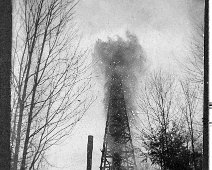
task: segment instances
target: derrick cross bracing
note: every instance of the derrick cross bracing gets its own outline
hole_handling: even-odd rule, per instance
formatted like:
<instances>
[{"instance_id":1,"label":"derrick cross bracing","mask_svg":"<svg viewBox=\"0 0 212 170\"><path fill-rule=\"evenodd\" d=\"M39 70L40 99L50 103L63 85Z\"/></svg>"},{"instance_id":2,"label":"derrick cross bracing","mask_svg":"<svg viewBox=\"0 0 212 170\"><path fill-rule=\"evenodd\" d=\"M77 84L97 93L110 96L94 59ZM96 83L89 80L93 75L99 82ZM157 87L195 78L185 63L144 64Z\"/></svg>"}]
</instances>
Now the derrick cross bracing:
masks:
<instances>
[{"instance_id":1,"label":"derrick cross bracing","mask_svg":"<svg viewBox=\"0 0 212 170\"><path fill-rule=\"evenodd\" d=\"M109 100L107 117L103 147L101 161L100 170L137 170L136 165L134 153L130 131L126 106L125 102L124 95L121 78L117 75L113 75L111 81L109 92Z\"/></svg>"}]
</instances>

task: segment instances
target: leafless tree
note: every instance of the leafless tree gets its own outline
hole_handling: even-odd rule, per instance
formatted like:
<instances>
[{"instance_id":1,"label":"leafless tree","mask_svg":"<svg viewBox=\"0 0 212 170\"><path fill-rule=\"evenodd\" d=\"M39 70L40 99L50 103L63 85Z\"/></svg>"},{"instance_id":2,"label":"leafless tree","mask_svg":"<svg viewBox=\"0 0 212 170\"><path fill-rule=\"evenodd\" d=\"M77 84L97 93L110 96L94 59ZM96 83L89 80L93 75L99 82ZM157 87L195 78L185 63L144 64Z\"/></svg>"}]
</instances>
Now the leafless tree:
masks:
<instances>
[{"instance_id":1,"label":"leafless tree","mask_svg":"<svg viewBox=\"0 0 212 170\"><path fill-rule=\"evenodd\" d=\"M195 127L202 127L202 125L200 121L203 116L203 120L208 117L207 113L205 117L202 114L207 112L203 112L203 105L204 73L204 26L203 24L199 24L195 25L195 26L195 33L194 33L192 38L191 39L191 44L190 48L191 52L190 57L189 55L188 60L189 61L184 64L184 68L186 72L186 77L184 81L184 83L181 83L182 89L184 96L184 100L186 104L184 107L185 110L183 112L185 116L186 113L186 118L192 146L193 156L193 161L195 169L197 169L195 163L196 165L196 162L194 156L194 151L197 146L193 144L192 144L195 137L193 135L193 119L196 119L199 125L196 124ZM205 131L204 129L205 136L207 136L207 130ZM205 120L206 128L208 122L206 121ZM196 107L199 109L194 109L194 107ZM205 105L207 105L206 102Z\"/></svg>"},{"instance_id":2,"label":"leafless tree","mask_svg":"<svg viewBox=\"0 0 212 170\"><path fill-rule=\"evenodd\" d=\"M12 133L11 137L12 159L12 170L22 169L39 169L43 160L45 160L45 153L50 147L57 144L62 140L70 133L74 126L80 119L93 101L92 97L87 97L86 93L90 87L90 80L89 67L85 58L86 52L79 50L79 42L77 40L75 25L73 18L74 16L74 7L79 3L72 0L20 0L15 9L17 16L13 16L16 20L14 37L13 42L13 55L12 94L13 98L12 103Z\"/></svg>"},{"instance_id":3,"label":"leafless tree","mask_svg":"<svg viewBox=\"0 0 212 170\"><path fill-rule=\"evenodd\" d=\"M196 84L197 83L202 84L203 87L204 77L204 28L203 24L200 24L200 26L197 25L195 30L196 30L192 37L191 38L191 44L189 48L191 52L186 63L187 64L183 64L187 74L187 78L192 82Z\"/></svg>"},{"instance_id":4,"label":"leafless tree","mask_svg":"<svg viewBox=\"0 0 212 170\"><path fill-rule=\"evenodd\" d=\"M150 132L155 129L159 125L165 129L167 129L170 121L174 114L177 110L177 107L173 104L177 101L173 100L176 99L175 95L176 85L173 76L170 75L160 70L156 72L149 74L145 80L143 87L141 89L141 93L139 93L139 96L138 105L140 109L141 115L139 116L144 116L141 118L146 120L142 121L145 128L151 130L148 132ZM148 122L148 124L146 123L144 122Z\"/></svg>"},{"instance_id":5,"label":"leafless tree","mask_svg":"<svg viewBox=\"0 0 212 170\"><path fill-rule=\"evenodd\" d=\"M148 74L142 81L144 82L141 87L141 93L139 93L138 99L137 104L138 102L139 112L137 122L134 126L137 130L137 140L141 142L140 146L141 148L141 152L144 156L148 157L149 143L153 140L157 140L150 137L160 132L161 136L160 140L162 141L161 144L162 153L169 153L170 141L170 136L171 130L174 126L179 128L179 133L186 137L188 154L191 150L192 156L192 160L189 155L185 158L191 161L195 169L201 168L201 153L199 152L201 149L201 144L200 139L202 138L201 127L202 129L201 118L202 102L201 84L195 84L187 79L181 82L176 78L169 74L161 70L154 73ZM161 167L165 168L164 166L165 162L161 161Z\"/></svg>"},{"instance_id":6,"label":"leafless tree","mask_svg":"<svg viewBox=\"0 0 212 170\"><path fill-rule=\"evenodd\" d=\"M179 110L176 104L178 99L176 94L177 88L175 80L172 75L170 75L160 70L159 71L149 74L146 79L143 80L143 87L141 87L141 92L138 97L139 98L137 102L140 112L138 116L138 120L135 126L138 131L137 134L138 138L136 139L139 140L143 143L144 150L148 151L148 147L149 137L153 134L155 134L160 128L163 132L164 142L162 142L162 146L163 150L167 149L168 142L167 135L166 135L169 131L172 125L172 121L178 118L178 114ZM147 154L148 158L148 152ZM160 166L163 167L163 165Z\"/></svg>"},{"instance_id":7,"label":"leafless tree","mask_svg":"<svg viewBox=\"0 0 212 170\"><path fill-rule=\"evenodd\" d=\"M186 126L189 133L188 137L192 152L192 156L193 164L195 170L197 169L197 161L195 153L198 148L199 139L202 139L202 125L201 121L202 115L202 95L200 91L200 87L197 85L193 86L188 80L186 81L181 82L182 92L183 92L182 99L183 103L180 105L183 115L183 117L187 125L188 126Z\"/></svg>"}]
</instances>

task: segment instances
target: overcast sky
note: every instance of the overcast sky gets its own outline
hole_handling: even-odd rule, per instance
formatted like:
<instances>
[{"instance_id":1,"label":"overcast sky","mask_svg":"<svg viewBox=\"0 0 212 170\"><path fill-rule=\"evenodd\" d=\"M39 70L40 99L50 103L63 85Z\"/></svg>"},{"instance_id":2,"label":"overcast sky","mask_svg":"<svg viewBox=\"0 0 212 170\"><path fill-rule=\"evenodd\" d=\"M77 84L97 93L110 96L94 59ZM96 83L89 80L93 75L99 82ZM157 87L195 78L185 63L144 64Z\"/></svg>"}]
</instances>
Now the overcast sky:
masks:
<instances>
[{"instance_id":1,"label":"overcast sky","mask_svg":"<svg viewBox=\"0 0 212 170\"><path fill-rule=\"evenodd\" d=\"M87 47L92 50L95 43L98 38L105 40L109 37L114 37L118 35L124 38L127 30L138 36L139 41L145 52L148 61L147 64L149 69L161 67L165 68L171 72L181 72L177 61L183 61L185 57L189 55L189 45L193 34L195 37L195 26L201 24L203 17L203 0L81 0L76 9L76 19L79 27L79 31L82 36L82 47ZM94 135L93 166L93 170L99 170L101 155L100 149L102 149L105 124L105 115L102 102L104 95L102 84L97 82L93 89L98 97L96 101L83 118L81 122L77 125L67 141L60 146L53 149L50 155L51 162L58 166L60 170L86 170L86 159L87 135ZM92 56L88 55L89 59L92 60ZM48 168L51 169L58 169L56 168Z\"/></svg>"}]
</instances>

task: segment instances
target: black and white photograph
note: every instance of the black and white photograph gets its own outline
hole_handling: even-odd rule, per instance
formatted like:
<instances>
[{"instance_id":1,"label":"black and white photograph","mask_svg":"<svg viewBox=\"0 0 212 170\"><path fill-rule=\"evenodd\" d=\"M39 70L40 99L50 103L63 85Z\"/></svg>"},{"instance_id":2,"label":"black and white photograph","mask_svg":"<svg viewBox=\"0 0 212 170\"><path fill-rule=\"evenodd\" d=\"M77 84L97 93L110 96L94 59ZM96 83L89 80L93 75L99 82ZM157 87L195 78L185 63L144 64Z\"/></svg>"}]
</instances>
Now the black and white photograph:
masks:
<instances>
[{"instance_id":1,"label":"black and white photograph","mask_svg":"<svg viewBox=\"0 0 212 170\"><path fill-rule=\"evenodd\" d=\"M209 24L208 1L200 0L2 0L0 14L0 141L0 170L209 170L212 166L209 160L209 139L212 140L209 130L212 126L212 117L208 115L212 106L212 98L209 94L210 87L209 76Z\"/></svg>"}]
</instances>

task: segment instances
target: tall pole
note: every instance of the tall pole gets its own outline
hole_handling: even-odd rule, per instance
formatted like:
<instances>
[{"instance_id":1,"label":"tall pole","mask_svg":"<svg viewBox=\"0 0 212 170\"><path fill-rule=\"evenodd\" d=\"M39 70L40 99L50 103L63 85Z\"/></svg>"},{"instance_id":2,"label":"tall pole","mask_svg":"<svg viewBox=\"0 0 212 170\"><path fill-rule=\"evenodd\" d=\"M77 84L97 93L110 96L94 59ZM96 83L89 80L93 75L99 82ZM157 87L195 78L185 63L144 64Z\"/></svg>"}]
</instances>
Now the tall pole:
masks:
<instances>
[{"instance_id":1,"label":"tall pole","mask_svg":"<svg viewBox=\"0 0 212 170\"><path fill-rule=\"evenodd\" d=\"M11 115L10 108L10 83L11 61L11 57L12 35L12 4L11 0L1 0L0 3L0 170L9 170L10 168L10 155L11 157L10 148L10 113Z\"/></svg>"},{"instance_id":2,"label":"tall pole","mask_svg":"<svg viewBox=\"0 0 212 170\"><path fill-rule=\"evenodd\" d=\"M209 84L208 86L209 80L209 58L208 53L209 47L209 43L208 39L209 33L208 31L209 27L209 16L208 18L209 12L209 0L205 0L205 15L204 13L205 18L204 35L204 95L203 114L203 170L208 170L209 168L209 151L208 153L209 147L209 102L208 98L209 92Z\"/></svg>"},{"instance_id":3,"label":"tall pole","mask_svg":"<svg viewBox=\"0 0 212 170\"><path fill-rule=\"evenodd\" d=\"M93 144L93 136L91 135L88 136L87 151L87 170L92 170L92 158Z\"/></svg>"}]
</instances>

